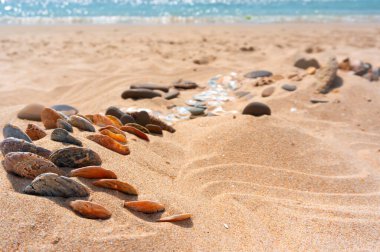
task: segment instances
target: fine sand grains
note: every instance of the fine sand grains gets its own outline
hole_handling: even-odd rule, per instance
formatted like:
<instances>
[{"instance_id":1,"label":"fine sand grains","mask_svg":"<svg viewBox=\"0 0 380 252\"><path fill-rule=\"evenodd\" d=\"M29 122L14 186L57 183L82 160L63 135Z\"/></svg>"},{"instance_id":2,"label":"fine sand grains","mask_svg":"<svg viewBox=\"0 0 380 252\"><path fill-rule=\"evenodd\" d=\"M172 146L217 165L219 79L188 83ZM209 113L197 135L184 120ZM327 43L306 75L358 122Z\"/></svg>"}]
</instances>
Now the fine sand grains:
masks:
<instances>
[{"instance_id":1,"label":"fine sand grains","mask_svg":"<svg viewBox=\"0 0 380 252\"><path fill-rule=\"evenodd\" d=\"M89 178L69 178L89 186L91 200L112 213L112 217L101 221L82 218L69 209L66 199L31 196L21 193L29 181L6 173L5 169L0 169L0 247L4 250L58 251L63 250L189 251L336 250L377 250L380 246L380 159L380 82L369 82L363 78L338 70L344 84L328 94L316 94L315 76L297 77L305 72L293 66L296 55L305 52L323 63L332 53L339 62L345 58L356 59L379 66L380 42L379 29L374 25L316 25L293 24L289 25L179 27L96 26L88 27L2 27L0 38L0 112L0 129L8 122L25 130L30 121L17 119L17 114L26 104L69 104L86 114L103 112L110 106L121 108L146 108L166 113L172 105L181 105L205 87L208 79L218 74L228 74L232 71L243 74L256 70L266 70L287 77L269 84L277 90L269 97L261 97L261 93L269 85L261 86L247 81L240 90L249 93L224 105L224 110L238 110L238 115L206 117L176 123L174 134L163 131L163 136L150 134L148 142L128 133L129 155L123 156L107 149L87 138L92 132L81 132L74 127L75 137L102 157L101 167L114 171L120 181L128 181L138 189L138 197L94 186ZM182 91L179 97L170 100L159 97L147 100L124 100L119 96L134 83L154 83L167 86L179 79L192 80L201 87ZM165 205L165 211L149 215L124 208L124 201L149 200ZM254 117L240 114L249 102L267 103L271 110L271 116ZM180 223L157 223L156 219L164 219L179 213L192 213L191 221ZM34 144L54 151L64 146L45 136ZM281 88L285 83L298 86L293 93ZM193 62L205 58L210 59L199 64ZM324 103L313 103L309 100L318 100ZM42 128L42 122L32 122ZM290 74L298 78L286 79ZM251 47L255 50L240 50Z\"/></svg>"}]
</instances>

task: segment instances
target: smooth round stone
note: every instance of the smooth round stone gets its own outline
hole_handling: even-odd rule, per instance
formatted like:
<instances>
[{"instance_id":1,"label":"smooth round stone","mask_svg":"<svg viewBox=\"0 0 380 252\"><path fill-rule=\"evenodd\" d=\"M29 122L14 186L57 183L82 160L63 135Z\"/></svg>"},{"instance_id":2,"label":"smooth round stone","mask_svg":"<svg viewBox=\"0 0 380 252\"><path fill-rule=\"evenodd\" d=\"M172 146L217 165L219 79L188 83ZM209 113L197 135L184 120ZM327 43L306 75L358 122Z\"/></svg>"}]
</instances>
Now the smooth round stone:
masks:
<instances>
[{"instance_id":1,"label":"smooth round stone","mask_svg":"<svg viewBox=\"0 0 380 252\"><path fill-rule=\"evenodd\" d=\"M65 129L67 131L72 133L73 132L73 128L71 124L70 124L66 121L62 119L58 119L56 125L57 123L57 128Z\"/></svg>"},{"instance_id":2,"label":"smooth round stone","mask_svg":"<svg viewBox=\"0 0 380 252\"><path fill-rule=\"evenodd\" d=\"M109 106L111 107L108 107L105 113L107 115L111 115L119 119L124 115L126 114L118 108L114 106Z\"/></svg>"},{"instance_id":3,"label":"smooth round stone","mask_svg":"<svg viewBox=\"0 0 380 252\"><path fill-rule=\"evenodd\" d=\"M51 135L51 140L64 143L71 144L79 146L82 146L82 142L69 134L69 132L64 129L60 128L56 128L58 129L54 129Z\"/></svg>"},{"instance_id":4,"label":"smooth round stone","mask_svg":"<svg viewBox=\"0 0 380 252\"><path fill-rule=\"evenodd\" d=\"M266 104L258 102L251 102L253 103L249 103L245 108L244 107L243 114L251 115L259 117L260 116L267 115L271 115L271 109Z\"/></svg>"},{"instance_id":5,"label":"smooth round stone","mask_svg":"<svg viewBox=\"0 0 380 252\"><path fill-rule=\"evenodd\" d=\"M121 96L124 99L130 99L128 98L135 99L150 99L156 97L161 97L161 94L155 91L148 89L130 89L125 91L124 91Z\"/></svg>"},{"instance_id":6,"label":"smooth round stone","mask_svg":"<svg viewBox=\"0 0 380 252\"><path fill-rule=\"evenodd\" d=\"M168 92L169 91L169 87L167 86L155 84L145 83L143 84L134 84L130 86L130 89L142 89L159 90L164 92Z\"/></svg>"},{"instance_id":7,"label":"smooth round stone","mask_svg":"<svg viewBox=\"0 0 380 252\"><path fill-rule=\"evenodd\" d=\"M180 92L178 90L172 89L174 90L170 90L166 95L165 93L164 98L168 100L173 99L179 96Z\"/></svg>"},{"instance_id":8,"label":"smooth round stone","mask_svg":"<svg viewBox=\"0 0 380 252\"><path fill-rule=\"evenodd\" d=\"M205 108L197 107L186 107L186 109L192 114L190 115L196 116L203 115L205 110Z\"/></svg>"},{"instance_id":9,"label":"smooth round stone","mask_svg":"<svg viewBox=\"0 0 380 252\"><path fill-rule=\"evenodd\" d=\"M181 79L173 83L173 85L175 88L182 89L194 89L198 87L198 84L192 81L184 80Z\"/></svg>"},{"instance_id":10,"label":"smooth round stone","mask_svg":"<svg viewBox=\"0 0 380 252\"><path fill-rule=\"evenodd\" d=\"M292 92L296 90L297 88L297 86L292 84L284 84L283 86L282 84L282 89L286 90L287 91Z\"/></svg>"},{"instance_id":11,"label":"smooth round stone","mask_svg":"<svg viewBox=\"0 0 380 252\"><path fill-rule=\"evenodd\" d=\"M128 114L123 115L120 119L121 123L124 125L128 123L136 123L135 119L130 115Z\"/></svg>"},{"instance_id":12,"label":"smooth round stone","mask_svg":"<svg viewBox=\"0 0 380 252\"><path fill-rule=\"evenodd\" d=\"M79 111L76 108L69 105L64 104L61 104L57 105L51 106L51 108L67 116L75 115L78 114Z\"/></svg>"},{"instance_id":13,"label":"smooth round stone","mask_svg":"<svg viewBox=\"0 0 380 252\"><path fill-rule=\"evenodd\" d=\"M149 112L144 111L140 111L134 114L134 118L137 124L144 126L145 126L145 125L150 123L150 117L148 113Z\"/></svg>"},{"instance_id":14,"label":"smooth round stone","mask_svg":"<svg viewBox=\"0 0 380 252\"><path fill-rule=\"evenodd\" d=\"M30 104L28 105L19 111L18 115L17 115L19 119L22 119L36 121L41 121L41 113L44 108L46 108L42 105L38 104Z\"/></svg>"},{"instance_id":15,"label":"smooth round stone","mask_svg":"<svg viewBox=\"0 0 380 252\"><path fill-rule=\"evenodd\" d=\"M270 87L265 88L262 92L261 96L263 97L267 97L271 96L274 92L275 91L275 87L274 86L270 86Z\"/></svg>"},{"instance_id":16,"label":"smooth round stone","mask_svg":"<svg viewBox=\"0 0 380 252\"><path fill-rule=\"evenodd\" d=\"M243 76L246 78L254 78L265 77L269 77L273 75L271 72L264 70L260 70L258 71L253 71L248 73Z\"/></svg>"},{"instance_id":17,"label":"smooth round stone","mask_svg":"<svg viewBox=\"0 0 380 252\"><path fill-rule=\"evenodd\" d=\"M32 143L32 141L29 136L25 133L18 127L9 123L5 125L3 129L3 134L4 138L8 138L11 137L24 140L28 142Z\"/></svg>"}]
</instances>

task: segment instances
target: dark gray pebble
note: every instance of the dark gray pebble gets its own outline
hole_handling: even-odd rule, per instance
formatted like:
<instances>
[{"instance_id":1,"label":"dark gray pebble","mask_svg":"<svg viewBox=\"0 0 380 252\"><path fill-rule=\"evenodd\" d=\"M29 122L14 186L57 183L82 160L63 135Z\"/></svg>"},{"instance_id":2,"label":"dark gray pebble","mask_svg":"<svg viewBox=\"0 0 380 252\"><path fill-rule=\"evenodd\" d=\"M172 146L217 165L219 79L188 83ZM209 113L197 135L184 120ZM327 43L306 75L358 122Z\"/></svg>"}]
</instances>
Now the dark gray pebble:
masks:
<instances>
[{"instance_id":1,"label":"dark gray pebble","mask_svg":"<svg viewBox=\"0 0 380 252\"><path fill-rule=\"evenodd\" d=\"M121 119L122 116L126 114L118 108L113 106L109 106L111 107L108 107L105 113L106 115L110 115L114 116L119 119Z\"/></svg>"},{"instance_id":2,"label":"dark gray pebble","mask_svg":"<svg viewBox=\"0 0 380 252\"><path fill-rule=\"evenodd\" d=\"M146 83L144 84L134 84L130 86L130 89L144 89L155 90L159 90L164 92L168 92L169 91L169 87L167 86L155 84Z\"/></svg>"},{"instance_id":3,"label":"dark gray pebble","mask_svg":"<svg viewBox=\"0 0 380 252\"><path fill-rule=\"evenodd\" d=\"M51 106L51 108L67 116L69 116L73 115L78 114L79 111L74 107L69 105L63 104L58 104L60 105L55 105Z\"/></svg>"},{"instance_id":4,"label":"dark gray pebble","mask_svg":"<svg viewBox=\"0 0 380 252\"><path fill-rule=\"evenodd\" d=\"M264 77L268 77L272 76L272 73L268 71L264 70L261 70L257 71L253 71L248 73L243 76L246 78L255 78Z\"/></svg>"},{"instance_id":5,"label":"dark gray pebble","mask_svg":"<svg viewBox=\"0 0 380 252\"><path fill-rule=\"evenodd\" d=\"M32 141L29 136L25 133L18 127L9 123L5 125L3 129L3 134L4 138L12 137L25 140L26 141L32 143Z\"/></svg>"},{"instance_id":6,"label":"dark gray pebble","mask_svg":"<svg viewBox=\"0 0 380 252\"><path fill-rule=\"evenodd\" d=\"M54 129L51 135L51 140L64 143L73 144L73 145L82 146L82 142L69 134L69 132L64 129L60 128L56 128L58 129Z\"/></svg>"},{"instance_id":7,"label":"dark gray pebble","mask_svg":"<svg viewBox=\"0 0 380 252\"><path fill-rule=\"evenodd\" d=\"M156 97L161 97L161 94L155 91L147 89L131 89L124 91L122 94L122 98L125 99L131 98L132 99L150 99Z\"/></svg>"},{"instance_id":8,"label":"dark gray pebble","mask_svg":"<svg viewBox=\"0 0 380 252\"><path fill-rule=\"evenodd\" d=\"M57 128L65 129L67 131L72 133L73 132L73 128L71 124L66 121L62 119L58 119L57 122Z\"/></svg>"}]
</instances>

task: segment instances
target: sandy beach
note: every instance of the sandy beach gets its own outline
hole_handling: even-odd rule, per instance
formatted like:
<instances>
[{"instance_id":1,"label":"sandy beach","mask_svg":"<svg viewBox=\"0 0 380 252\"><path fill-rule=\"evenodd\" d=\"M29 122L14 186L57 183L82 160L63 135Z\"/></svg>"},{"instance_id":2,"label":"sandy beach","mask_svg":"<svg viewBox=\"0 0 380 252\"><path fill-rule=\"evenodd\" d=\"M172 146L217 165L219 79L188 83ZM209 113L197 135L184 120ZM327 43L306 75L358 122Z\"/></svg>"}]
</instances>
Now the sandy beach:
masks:
<instances>
[{"instance_id":1,"label":"sandy beach","mask_svg":"<svg viewBox=\"0 0 380 252\"><path fill-rule=\"evenodd\" d=\"M234 72L239 76L254 70L266 70L285 78L269 84L276 89L270 97L262 97L261 93L269 85L257 86L246 80L238 90L251 93L240 98L231 92L235 99L222 107L237 114L199 117L174 123L175 133L164 132L163 136L150 136L150 143L127 134L130 155L122 156L87 139L88 132L74 131L74 135L103 158L102 167L115 171L119 178L134 185L139 191L138 199L157 200L166 206L166 212L148 215L127 210L123 205L124 200L136 200L137 197L93 186L88 179L74 179L88 186L91 192L89 199L103 205L113 213L109 220L91 220L78 216L67 206L71 199L33 196L21 193L31 180L18 177L0 169L0 248L5 251L237 251L376 251L380 246L380 81L370 82L364 78L339 70L337 75L342 78L342 85L327 94L317 94L315 77L294 66L295 59L301 55L317 59L323 65L332 54L339 62L346 58L371 63L373 67L380 67L380 29L378 24L267 24L269 25L179 26L0 26L0 129L8 122L25 129L30 121L18 119L16 114L28 104L38 103L48 107L57 104L72 104L82 115L104 113L109 106L115 106L125 110L132 107L149 109L166 114L174 105L183 106L186 100L206 89L208 80L214 76ZM122 99L120 95L134 83L152 83L169 85L180 78L197 82L201 88L181 91L179 98L167 100L160 97L140 100ZM242 114L244 107L252 101L263 102L271 108L271 115L258 117ZM177 213L192 213L191 220L175 223L156 223L155 219ZM62 143L50 140L51 130L46 130L48 135L34 143L52 151L63 147ZM285 83L296 84L297 90L289 93L280 87ZM303 76L300 81L289 80L288 76L295 72ZM310 103L311 98L322 100L327 103ZM32 122L44 128L42 122ZM200 59L205 64L196 64Z\"/></svg>"}]
</instances>

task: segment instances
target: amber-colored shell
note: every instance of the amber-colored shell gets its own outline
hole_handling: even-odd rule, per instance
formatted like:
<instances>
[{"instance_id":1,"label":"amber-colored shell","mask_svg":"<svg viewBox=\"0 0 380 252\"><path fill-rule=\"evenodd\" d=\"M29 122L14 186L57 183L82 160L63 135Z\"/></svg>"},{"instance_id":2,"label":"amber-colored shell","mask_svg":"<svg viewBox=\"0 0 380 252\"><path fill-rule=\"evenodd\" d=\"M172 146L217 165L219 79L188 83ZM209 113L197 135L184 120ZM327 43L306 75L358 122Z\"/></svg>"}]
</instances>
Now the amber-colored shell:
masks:
<instances>
[{"instance_id":1,"label":"amber-colored shell","mask_svg":"<svg viewBox=\"0 0 380 252\"><path fill-rule=\"evenodd\" d=\"M70 176L73 177L80 177L92 179L117 179L117 177L115 173L113 171L105 169L101 167L97 166L89 166L87 167L86 167L75 169L70 172Z\"/></svg>"},{"instance_id":2,"label":"amber-colored shell","mask_svg":"<svg viewBox=\"0 0 380 252\"><path fill-rule=\"evenodd\" d=\"M114 126L118 128L120 128L122 125L123 127L123 125L119 119L114 116L110 115L106 115L106 117L110 119L113 123Z\"/></svg>"},{"instance_id":3,"label":"amber-colored shell","mask_svg":"<svg viewBox=\"0 0 380 252\"><path fill-rule=\"evenodd\" d=\"M111 217L112 213L104 207L96 203L95 203L88 201L80 200L76 200L69 203L70 206L74 211L78 213L82 216L86 218L93 219L107 219Z\"/></svg>"},{"instance_id":4,"label":"amber-colored shell","mask_svg":"<svg viewBox=\"0 0 380 252\"><path fill-rule=\"evenodd\" d=\"M147 140L145 141L149 141L149 139L147 135L141 131L131 126L122 126L120 129L124 131L135 135L142 139Z\"/></svg>"},{"instance_id":5,"label":"amber-colored shell","mask_svg":"<svg viewBox=\"0 0 380 252\"><path fill-rule=\"evenodd\" d=\"M174 215L166 217L160 218L162 219L157 220L157 222L174 222L186 220L191 218L192 216L191 214L185 213L187 214L182 214Z\"/></svg>"},{"instance_id":6,"label":"amber-colored shell","mask_svg":"<svg viewBox=\"0 0 380 252\"><path fill-rule=\"evenodd\" d=\"M131 185L125 182L119 181L120 180L108 179L103 179L93 182L93 185L100 187L107 188L115 190L128 194L134 195L138 195L138 193L136 189Z\"/></svg>"},{"instance_id":7,"label":"amber-colored shell","mask_svg":"<svg viewBox=\"0 0 380 252\"><path fill-rule=\"evenodd\" d=\"M101 131L105 129L106 129L116 134L120 134L126 136L125 132L114 126L110 125L104 127L102 127L98 130Z\"/></svg>"},{"instance_id":8,"label":"amber-colored shell","mask_svg":"<svg viewBox=\"0 0 380 252\"><path fill-rule=\"evenodd\" d=\"M41 120L44 125L46 129L52 129L57 128L57 127L56 123L58 119L63 119L63 116L56 111L50 108L44 108L41 113Z\"/></svg>"},{"instance_id":9,"label":"amber-colored shell","mask_svg":"<svg viewBox=\"0 0 380 252\"><path fill-rule=\"evenodd\" d=\"M117 141L124 144L127 143L127 139L126 139L125 135L120 134L111 132L111 131L107 129L103 129L98 131L100 132L100 133L104 135L108 136Z\"/></svg>"},{"instance_id":10,"label":"amber-colored shell","mask_svg":"<svg viewBox=\"0 0 380 252\"><path fill-rule=\"evenodd\" d=\"M129 150L128 146L122 145L108 136L99 134L93 134L95 135L91 135L87 136L87 140L88 139L95 142L104 147L111 150L123 155L127 155L130 154L130 150Z\"/></svg>"},{"instance_id":11,"label":"amber-colored shell","mask_svg":"<svg viewBox=\"0 0 380 252\"><path fill-rule=\"evenodd\" d=\"M96 114L92 115L85 115L86 118L90 120L96 125L100 127L103 127L109 125L114 125L113 121L107 117L99 114Z\"/></svg>"},{"instance_id":12,"label":"amber-colored shell","mask_svg":"<svg viewBox=\"0 0 380 252\"><path fill-rule=\"evenodd\" d=\"M165 210L165 207L161 204L157 202L146 200L143 200L139 201L128 201L130 202L125 201L124 206L129 209L131 209L135 211L146 213L155 213L160 212Z\"/></svg>"},{"instance_id":13,"label":"amber-colored shell","mask_svg":"<svg viewBox=\"0 0 380 252\"><path fill-rule=\"evenodd\" d=\"M130 126L135 128L141 131L146 134L149 134L150 132L147 128L143 126L136 123L128 123L124 125L126 126Z\"/></svg>"}]
</instances>

